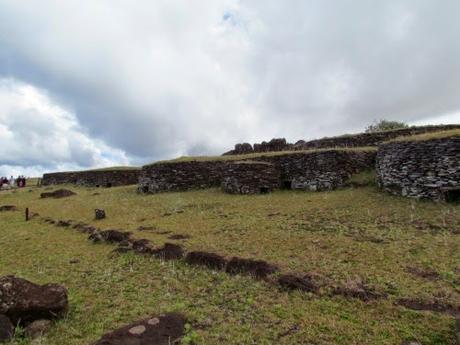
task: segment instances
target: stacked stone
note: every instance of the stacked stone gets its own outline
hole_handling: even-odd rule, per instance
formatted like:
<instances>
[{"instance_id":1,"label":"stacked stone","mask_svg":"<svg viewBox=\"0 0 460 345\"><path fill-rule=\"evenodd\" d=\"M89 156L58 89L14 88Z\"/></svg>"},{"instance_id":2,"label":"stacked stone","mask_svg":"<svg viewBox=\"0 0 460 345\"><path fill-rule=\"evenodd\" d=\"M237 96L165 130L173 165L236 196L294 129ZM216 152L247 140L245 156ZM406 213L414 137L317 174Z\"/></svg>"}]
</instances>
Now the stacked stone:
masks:
<instances>
[{"instance_id":1,"label":"stacked stone","mask_svg":"<svg viewBox=\"0 0 460 345\"><path fill-rule=\"evenodd\" d=\"M250 144L237 144L234 149L223 154L230 155L253 153L298 150L304 150L322 148L345 147L354 147L377 146L381 143L402 136L410 136L418 134L455 129L460 128L460 125L441 125L439 126L423 126L387 131L371 133L363 133L351 135L347 135L318 139L310 141L299 140L295 144L287 143L285 139L273 139L267 143L265 141L260 144L254 144L253 148Z\"/></svg>"},{"instance_id":2,"label":"stacked stone","mask_svg":"<svg viewBox=\"0 0 460 345\"><path fill-rule=\"evenodd\" d=\"M280 179L279 172L272 164L265 162L242 161L240 162L229 163L227 166L223 176L222 184L221 184L223 191L232 194L248 194L267 193L280 187Z\"/></svg>"},{"instance_id":3,"label":"stacked stone","mask_svg":"<svg viewBox=\"0 0 460 345\"><path fill-rule=\"evenodd\" d=\"M377 154L376 167L379 186L386 191L395 194L420 199L431 199L437 201L448 201L453 198L456 193L460 193L460 136L420 141L411 141L391 142L380 146Z\"/></svg>"},{"instance_id":4,"label":"stacked stone","mask_svg":"<svg viewBox=\"0 0 460 345\"><path fill-rule=\"evenodd\" d=\"M137 184L141 170L139 169L116 169L112 170L94 170L74 172L64 172L43 174L42 185L73 184L92 187L107 187L128 185Z\"/></svg>"},{"instance_id":5,"label":"stacked stone","mask_svg":"<svg viewBox=\"0 0 460 345\"><path fill-rule=\"evenodd\" d=\"M159 163L151 165L144 166L139 181L139 192L146 193L154 193L170 191L184 191L194 189L202 189L220 186L227 162L217 160L215 161L196 161Z\"/></svg>"},{"instance_id":6,"label":"stacked stone","mask_svg":"<svg viewBox=\"0 0 460 345\"><path fill-rule=\"evenodd\" d=\"M273 156L262 156L254 159L271 162L280 172L281 183L284 187L302 190L317 191L332 190L344 186L346 181L354 174L374 168L376 151L372 150L366 151L332 150L320 151L291 153Z\"/></svg>"},{"instance_id":7,"label":"stacked stone","mask_svg":"<svg viewBox=\"0 0 460 345\"><path fill-rule=\"evenodd\" d=\"M330 190L343 186L346 181L352 174L374 168L376 150L364 151L332 150L312 152L295 152L277 155L267 155L244 160L238 163L223 160L205 161L174 162L158 163L144 167L139 181L139 191L145 193L154 193L168 191L182 191L222 186L226 191L232 193L244 191L251 194L256 190L260 191L265 183L270 191L278 186L289 184L288 188L317 191L324 190ZM273 166L260 164L262 162L271 163ZM278 180L275 183L275 176Z\"/></svg>"}]
</instances>

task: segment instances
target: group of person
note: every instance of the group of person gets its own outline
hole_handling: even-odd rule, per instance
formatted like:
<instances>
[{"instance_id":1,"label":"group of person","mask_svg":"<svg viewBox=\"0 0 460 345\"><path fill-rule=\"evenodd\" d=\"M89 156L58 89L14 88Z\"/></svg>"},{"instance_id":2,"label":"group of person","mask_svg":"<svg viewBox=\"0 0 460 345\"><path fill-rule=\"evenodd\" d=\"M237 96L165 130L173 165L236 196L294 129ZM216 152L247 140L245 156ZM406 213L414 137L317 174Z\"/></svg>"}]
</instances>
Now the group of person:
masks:
<instances>
[{"instance_id":1,"label":"group of person","mask_svg":"<svg viewBox=\"0 0 460 345\"><path fill-rule=\"evenodd\" d=\"M12 175L9 180L7 177L1 177L0 180L0 188L11 188L15 187L22 188L26 186L26 179L23 175L19 176L15 179Z\"/></svg>"}]
</instances>

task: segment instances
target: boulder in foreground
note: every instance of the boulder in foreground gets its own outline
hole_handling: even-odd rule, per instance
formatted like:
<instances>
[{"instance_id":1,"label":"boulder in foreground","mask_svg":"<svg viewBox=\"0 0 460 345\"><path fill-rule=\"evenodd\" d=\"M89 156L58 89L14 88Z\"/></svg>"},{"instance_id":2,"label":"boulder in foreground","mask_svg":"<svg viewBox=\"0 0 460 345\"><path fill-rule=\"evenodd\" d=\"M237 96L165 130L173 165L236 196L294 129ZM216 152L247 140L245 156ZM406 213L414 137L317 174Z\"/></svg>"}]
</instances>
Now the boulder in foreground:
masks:
<instances>
[{"instance_id":1,"label":"boulder in foreground","mask_svg":"<svg viewBox=\"0 0 460 345\"><path fill-rule=\"evenodd\" d=\"M13 324L19 324L24 325L40 319L53 319L62 316L68 309L68 305L67 290L62 285L54 284L38 285L24 279L13 276L5 276L0 278L0 314L4 314L10 319Z\"/></svg>"},{"instance_id":2,"label":"boulder in foreground","mask_svg":"<svg viewBox=\"0 0 460 345\"><path fill-rule=\"evenodd\" d=\"M176 313L171 313L158 316L154 316L117 329L102 336L94 345L165 345L180 344L181 339L184 334L185 318L182 314Z\"/></svg>"}]
</instances>

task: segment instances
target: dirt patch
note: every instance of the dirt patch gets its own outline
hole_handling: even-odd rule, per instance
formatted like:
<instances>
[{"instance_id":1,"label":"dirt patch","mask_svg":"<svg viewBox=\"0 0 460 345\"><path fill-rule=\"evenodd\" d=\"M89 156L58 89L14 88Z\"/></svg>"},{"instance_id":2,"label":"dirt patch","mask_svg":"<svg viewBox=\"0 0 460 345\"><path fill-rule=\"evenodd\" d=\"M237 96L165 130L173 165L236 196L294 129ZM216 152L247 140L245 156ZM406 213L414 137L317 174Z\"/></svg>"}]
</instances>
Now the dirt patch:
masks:
<instances>
[{"instance_id":1,"label":"dirt patch","mask_svg":"<svg viewBox=\"0 0 460 345\"><path fill-rule=\"evenodd\" d=\"M440 274L436 271L432 269L428 268L412 267L407 267L406 270L407 272L419 277L422 278L430 280L435 281L440 279Z\"/></svg>"},{"instance_id":2,"label":"dirt patch","mask_svg":"<svg viewBox=\"0 0 460 345\"><path fill-rule=\"evenodd\" d=\"M191 238L191 236L189 235L178 234L170 236L169 235L168 239L173 240L185 240Z\"/></svg>"},{"instance_id":3,"label":"dirt patch","mask_svg":"<svg viewBox=\"0 0 460 345\"><path fill-rule=\"evenodd\" d=\"M104 335L93 345L122 345L126 344L139 345L166 345L179 344L184 333L186 319L182 314L176 313L170 313L151 317L131 324L120 328Z\"/></svg>"},{"instance_id":4,"label":"dirt patch","mask_svg":"<svg viewBox=\"0 0 460 345\"><path fill-rule=\"evenodd\" d=\"M175 260L183 258L184 254L184 251L182 247L178 245L170 243L165 243L163 247L156 249L153 250L152 253L154 256L164 260Z\"/></svg>"},{"instance_id":5,"label":"dirt patch","mask_svg":"<svg viewBox=\"0 0 460 345\"><path fill-rule=\"evenodd\" d=\"M76 193L66 189L61 189L51 192L45 192L40 194L41 198L62 198L71 196L76 195Z\"/></svg>"},{"instance_id":6,"label":"dirt patch","mask_svg":"<svg viewBox=\"0 0 460 345\"><path fill-rule=\"evenodd\" d=\"M302 275L302 276L291 274L283 274L278 279L278 284L283 288L289 290L299 290L301 291L317 293L320 287L321 286L307 275Z\"/></svg>"},{"instance_id":7,"label":"dirt patch","mask_svg":"<svg viewBox=\"0 0 460 345\"><path fill-rule=\"evenodd\" d=\"M213 269L220 270L224 269L227 263L226 259L224 257L217 254L213 253L199 251L195 251L187 254L185 260L188 264L192 265L196 265L203 266Z\"/></svg>"},{"instance_id":8,"label":"dirt patch","mask_svg":"<svg viewBox=\"0 0 460 345\"><path fill-rule=\"evenodd\" d=\"M250 274L258 278L265 278L269 275L277 271L278 269L277 267L265 261L261 260L246 259L237 257L233 257L228 263L226 268L226 272L230 274L236 274L241 273Z\"/></svg>"},{"instance_id":9,"label":"dirt patch","mask_svg":"<svg viewBox=\"0 0 460 345\"><path fill-rule=\"evenodd\" d=\"M430 300L426 300L407 298L397 299L396 304L403 306L409 309L421 311L430 311L449 314L450 315L456 316L460 315L460 305L454 305L451 303L442 300L434 299Z\"/></svg>"},{"instance_id":10,"label":"dirt patch","mask_svg":"<svg viewBox=\"0 0 460 345\"><path fill-rule=\"evenodd\" d=\"M369 286L360 279L353 280L349 280L344 286L337 287L333 289L332 294L335 295L339 295L343 296L347 298L356 298L366 302L373 300L382 299L388 296L384 293L378 292L373 288Z\"/></svg>"},{"instance_id":11,"label":"dirt patch","mask_svg":"<svg viewBox=\"0 0 460 345\"><path fill-rule=\"evenodd\" d=\"M0 212L11 211L16 211L17 209L18 208L14 205L2 205L4 206L0 206Z\"/></svg>"}]
</instances>

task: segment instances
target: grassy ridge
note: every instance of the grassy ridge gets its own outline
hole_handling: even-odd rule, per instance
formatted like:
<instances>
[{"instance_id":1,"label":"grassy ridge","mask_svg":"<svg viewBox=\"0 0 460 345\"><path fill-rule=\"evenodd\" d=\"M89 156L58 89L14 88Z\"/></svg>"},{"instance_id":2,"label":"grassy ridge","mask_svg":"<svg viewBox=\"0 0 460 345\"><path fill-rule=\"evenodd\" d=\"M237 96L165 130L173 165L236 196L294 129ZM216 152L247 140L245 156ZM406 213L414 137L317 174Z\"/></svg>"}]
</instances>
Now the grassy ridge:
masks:
<instances>
[{"instance_id":1,"label":"grassy ridge","mask_svg":"<svg viewBox=\"0 0 460 345\"><path fill-rule=\"evenodd\" d=\"M175 310L185 312L189 317L198 344L369 344L400 344L405 340L416 339L424 344L455 344L452 317L437 313L412 311L393 305L394 298L419 296L425 298L440 296L454 305L460 303L459 280L460 245L457 232L460 227L460 207L407 200L382 194L372 187L320 193L290 192L281 191L269 195L251 196L226 195L217 190L151 195L136 194L134 186L107 189L79 188L70 186L79 195L59 200L40 199L38 194L46 188L34 188L0 194L2 204L13 204L55 219L73 219L93 223L94 208L103 207L109 216L96 224L104 229L114 228L132 231L135 237L149 239L159 247L166 241L181 243L189 250L208 250L231 256L254 257L276 263L285 271L315 272L337 282L344 282L356 276L391 294L391 299L368 303L341 297L319 297L297 292L288 293L244 276L231 277L225 274L191 267L179 262L167 263L141 256L109 254L114 247L106 245L91 245L82 234L54 227L37 220L25 223L22 212L0 213L0 275L16 274L41 283L55 281L65 284L70 290L71 311L67 319L58 323L41 345L88 344L105 331L151 314ZM407 271L408 266L432 269L439 273L440 279L434 281L417 277ZM167 238L174 234L186 234L192 237L185 241L172 241ZM138 231L140 225L153 230ZM68 263L75 258L80 259L78 264ZM19 340L15 344L30 344Z\"/></svg>"},{"instance_id":2,"label":"grassy ridge","mask_svg":"<svg viewBox=\"0 0 460 345\"><path fill-rule=\"evenodd\" d=\"M215 156L184 156L174 159L154 162L146 166L151 165L169 163L190 162L195 161L199 162L208 161L232 161L245 160L253 158L266 157L279 156L291 154L306 154L319 152L334 151L357 152L369 152L378 150L374 147L366 147L346 148L339 147L335 148L331 148L313 149L308 150L286 151L266 152L245 154L237 155Z\"/></svg>"},{"instance_id":3,"label":"grassy ridge","mask_svg":"<svg viewBox=\"0 0 460 345\"><path fill-rule=\"evenodd\" d=\"M441 131L421 134L410 136L403 136L384 142L387 143L393 142L416 141L425 141L435 139L440 139L460 136L460 129L452 129L454 130Z\"/></svg>"}]
</instances>

